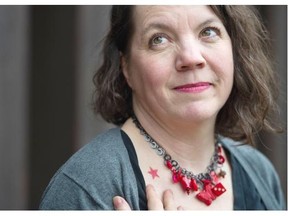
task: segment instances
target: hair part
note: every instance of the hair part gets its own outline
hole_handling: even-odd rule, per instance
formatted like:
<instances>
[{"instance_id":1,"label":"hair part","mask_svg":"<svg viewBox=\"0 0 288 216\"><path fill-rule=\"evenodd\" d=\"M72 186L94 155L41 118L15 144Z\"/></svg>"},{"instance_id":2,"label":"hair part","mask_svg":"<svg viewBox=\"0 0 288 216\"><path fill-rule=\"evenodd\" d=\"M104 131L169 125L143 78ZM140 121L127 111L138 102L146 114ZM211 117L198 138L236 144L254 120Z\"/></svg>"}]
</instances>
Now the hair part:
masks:
<instances>
[{"instance_id":1,"label":"hair part","mask_svg":"<svg viewBox=\"0 0 288 216\"><path fill-rule=\"evenodd\" d=\"M276 101L278 94L270 53L270 42L267 31L256 11L250 6L226 6L211 6L212 10L222 21L232 41L234 64L234 84L230 95L227 101L218 114L216 123L215 132L232 139L252 144L254 135L264 128L273 132L277 131L273 125L272 116L278 109ZM133 6L113 6L111 11L110 30L106 37L102 52L103 56L103 63L94 75L93 80L95 87L94 102L94 111L99 114L108 122L118 125L122 125L133 114L132 99L132 92L126 81L121 69L120 54L129 55L130 43L134 31L133 20Z\"/></svg>"}]
</instances>

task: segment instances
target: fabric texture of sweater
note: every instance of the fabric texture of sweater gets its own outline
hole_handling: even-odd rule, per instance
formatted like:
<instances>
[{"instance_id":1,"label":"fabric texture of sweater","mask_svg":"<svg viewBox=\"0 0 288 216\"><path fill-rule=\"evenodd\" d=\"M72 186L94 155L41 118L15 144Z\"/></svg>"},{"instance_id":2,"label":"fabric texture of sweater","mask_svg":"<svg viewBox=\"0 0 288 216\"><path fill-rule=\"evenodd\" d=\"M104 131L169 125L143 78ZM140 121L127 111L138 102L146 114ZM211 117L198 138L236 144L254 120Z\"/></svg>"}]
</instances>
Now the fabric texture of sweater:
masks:
<instances>
[{"instance_id":1,"label":"fabric texture of sweater","mask_svg":"<svg viewBox=\"0 0 288 216\"><path fill-rule=\"evenodd\" d=\"M114 210L112 199L116 195L124 197L130 205L133 210L139 210L139 197L136 178L132 166L130 162L129 155L121 137L120 128L113 128L99 135L88 144L84 146L71 157L55 174L44 192L39 208L43 210L81 210ZM221 142L225 147L240 163L254 183L264 203L267 210L284 210L286 207L278 175L270 161L261 153L253 147L246 145L242 145L230 139L222 137Z\"/></svg>"}]
</instances>

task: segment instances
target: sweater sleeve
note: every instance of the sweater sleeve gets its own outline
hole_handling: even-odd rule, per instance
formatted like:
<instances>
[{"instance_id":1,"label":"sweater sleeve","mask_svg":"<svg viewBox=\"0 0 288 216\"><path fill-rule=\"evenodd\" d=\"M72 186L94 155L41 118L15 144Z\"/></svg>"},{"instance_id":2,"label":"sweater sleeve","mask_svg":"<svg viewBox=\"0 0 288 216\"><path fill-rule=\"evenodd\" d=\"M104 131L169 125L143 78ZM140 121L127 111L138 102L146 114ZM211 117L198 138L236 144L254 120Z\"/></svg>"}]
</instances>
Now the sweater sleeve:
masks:
<instances>
[{"instance_id":1,"label":"sweater sleeve","mask_svg":"<svg viewBox=\"0 0 288 216\"><path fill-rule=\"evenodd\" d=\"M254 171L257 175L257 176L260 180L261 178L262 184L266 183L266 190L263 186L263 193L267 193L268 198L269 196L273 198L273 203L275 200L275 205L279 206L274 210L285 210L286 208L285 200L280 181L279 176L270 160L263 154L260 152L255 150L253 158L251 161L254 163L253 168L254 166ZM268 193L271 192L270 194Z\"/></svg>"},{"instance_id":2,"label":"sweater sleeve","mask_svg":"<svg viewBox=\"0 0 288 216\"><path fill-rule=\"evenodd\" d=\"M39 208L42 210L81 210L79 209L86 210L98 210L106 208L98 202L82 187L78 184L72 179L62 173L61 173L51 182L49 186L46 190L42 197L42 201Z\"/></svg>"}]
</instances>

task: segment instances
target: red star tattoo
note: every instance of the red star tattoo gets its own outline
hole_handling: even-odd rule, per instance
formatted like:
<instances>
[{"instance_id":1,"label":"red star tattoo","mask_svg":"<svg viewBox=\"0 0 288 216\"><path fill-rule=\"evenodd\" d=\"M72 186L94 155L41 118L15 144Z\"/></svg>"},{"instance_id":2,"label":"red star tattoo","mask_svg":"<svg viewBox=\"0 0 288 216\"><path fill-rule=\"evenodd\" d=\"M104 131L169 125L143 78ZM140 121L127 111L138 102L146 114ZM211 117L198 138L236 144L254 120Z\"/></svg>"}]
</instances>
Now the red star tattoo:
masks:
<instances>
[{"instance_id":1,"label":"red star tattoo","mask_svg":"<svg viewBox=\"0 0 288 216\"><path fill-rule=\"evenodd\" d=\"M154 169L150 167L150 171L148 171L149 175L150 173L153 179L157 177L160 178L157 172L159 171L156 169Z\"/></svg>"}]
</instances>

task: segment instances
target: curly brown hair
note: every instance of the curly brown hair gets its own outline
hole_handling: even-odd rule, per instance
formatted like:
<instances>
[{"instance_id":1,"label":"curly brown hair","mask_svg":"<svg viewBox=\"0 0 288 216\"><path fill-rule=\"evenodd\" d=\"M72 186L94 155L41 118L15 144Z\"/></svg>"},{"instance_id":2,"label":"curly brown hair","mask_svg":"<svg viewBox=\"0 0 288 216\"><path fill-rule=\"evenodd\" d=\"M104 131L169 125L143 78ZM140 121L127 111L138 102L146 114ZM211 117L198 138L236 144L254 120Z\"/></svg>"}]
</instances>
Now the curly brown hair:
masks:
<instances>
[{"instance_id":1,"label":"curly brown hair","mask_svg":"<svg viewBox=\"0 0 288 216\"><path fill-rule=\"evenodd\" d=\"M224 5L226 6L210 6L214 12L222 21L230 37L232 42L234 62L234 84L230 95L227 101L218 114L216 123L215 132L227 137L237 140L249 143L253 143L254 134L263 129L267 129L271 131L276 131L271 118L271 114L277 110L277 105L276 100L278 93L275 82L275 74L272 67L270 52L270 42L267 31L262 23L256 10L249 6L242 6L238 5L232 6ZM102 52L104 56L102 65L96 72L93 78L94 85L96 86L94 97L94 112L99 113L108 122L120 125L124 123L133 113L132 100L132 92L126 81L121 69L120 62L120 54L129 55L129 43L133 33L133 6L113 6L111 11L110 30L106 36L104 46Z\"/></svg>"}]
</instances>

